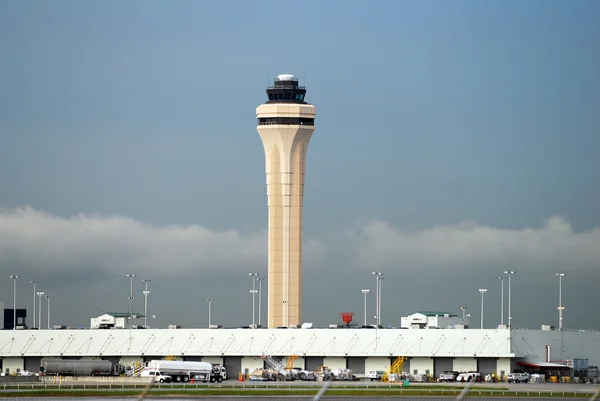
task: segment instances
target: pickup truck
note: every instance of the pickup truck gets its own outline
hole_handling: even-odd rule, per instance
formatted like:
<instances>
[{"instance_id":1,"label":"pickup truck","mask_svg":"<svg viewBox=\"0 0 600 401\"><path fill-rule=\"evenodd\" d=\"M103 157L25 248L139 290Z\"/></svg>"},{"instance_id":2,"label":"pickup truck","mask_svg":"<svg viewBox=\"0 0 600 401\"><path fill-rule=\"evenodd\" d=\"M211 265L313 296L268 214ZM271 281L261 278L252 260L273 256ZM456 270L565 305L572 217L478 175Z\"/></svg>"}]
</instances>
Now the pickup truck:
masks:
<instances>
[{"instance_id":1,"label":"pickup truck","mask_svg":"<svg viewBox=\"0 0 600 401\"><path fill-rule=\"evenodd\" d=\"M442 373L441 373L439 377L438 381L443 382L452 382L456 381L456 378L459 374L459 372L450 371L446 371Z\"/></svg>"}]
</instances>

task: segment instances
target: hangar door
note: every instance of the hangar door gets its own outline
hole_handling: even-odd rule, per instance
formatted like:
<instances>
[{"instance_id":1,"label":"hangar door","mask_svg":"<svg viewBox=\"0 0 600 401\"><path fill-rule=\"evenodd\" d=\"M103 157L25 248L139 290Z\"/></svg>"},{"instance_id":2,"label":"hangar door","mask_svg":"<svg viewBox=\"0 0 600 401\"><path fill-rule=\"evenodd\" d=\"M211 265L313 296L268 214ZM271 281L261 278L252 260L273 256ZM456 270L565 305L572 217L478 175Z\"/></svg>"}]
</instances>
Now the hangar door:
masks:
<instances>
[{"instance_id":1,"label":"hangar door","mask_svg":"<svg viewBox=\"0 0 600 401\"><path fill-rule=\"evenodd\" d=\"M351 370L353 374L357 374L364 375L365 373L365 362L366 358L364 357L346 357L346 368Z\"/></svg>"},{"instance_id":2,"label":"hangar door","mask_svg":"<svg viewBox=\"0 0 600 401\"><path fill-rule=\"evenodd\" d=\"M305 356L305 369L309 371L315 371L319 369L319 367L323 366L324 361L324 357L311 357L307 356L306 358Z\"/></svg>"},{"instance_id":3,"label":"hangar door","mask_svg":"<svg viewBox=\"0 0 600 401\"><path fill-rule=\"evenodd\" d=\"M120 362L120 357L118 356L105 356L107 357L102 357L103 360L107 360L111 362L113 367L116 365L118 365Z\"/></svg>"},{"instance_id":4,"label":"hangar door","mask_svg":"<svg viewBox=\"0 0 600 401\"><path fill-rule=\"evenodd\" d=\"M478 372L481 374L482 378L487 374L496 373L497 365L497 358L479 358L477 359L478 367Z\"/></svg>"},{"instance_id":5,"label":"hangar door","mask_svg":"<svg viewBox=\"0 0 600 401\"><path fill-rule=\"evenodd\" d=\"M242 357L236 357L224 357L223 364L227 371L228 378L237 378L242 371Z\"/></svg>"},{"instance_id":6,"label":"hangar door","mask_svg":"<svg viewBox=\"0 0 600 401\"><path fill-rule=\"evenodd\" d=\"M199 362L197 361L202 361L202 357L200 356L184 356L183 360L186 361L194 361Z\"/></svg>"},{"instance_id":7,"label":"hangar door","mask_svg":"<svg viewBox=\"0 0 600 401\"><path fill-rule=\"evenodd\" d=\"M35 373L39 372L40 371L41 363L41 357L25 357L24 365L24 369L30 372Z\"/></svg>"},{"instance_id":8,"label":"hangar door","mask_svg":"<svg viewBox=\"0 0 600 401\"><path fill-rule=\"evenodd\" d=\"M440 374L444 372L445 371L452 371L453 369L453 358L451 357L438 357L434 358L434 376L435 378L439 378Z\"/></svg>"}]
</instances>

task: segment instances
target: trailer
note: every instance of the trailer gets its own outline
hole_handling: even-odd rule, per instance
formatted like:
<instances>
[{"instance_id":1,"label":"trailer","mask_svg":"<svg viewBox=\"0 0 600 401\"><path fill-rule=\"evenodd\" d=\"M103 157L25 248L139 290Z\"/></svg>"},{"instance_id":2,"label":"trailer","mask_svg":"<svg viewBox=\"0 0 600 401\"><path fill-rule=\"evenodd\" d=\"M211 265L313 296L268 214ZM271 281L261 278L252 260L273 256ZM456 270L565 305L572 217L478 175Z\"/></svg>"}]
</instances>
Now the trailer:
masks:
<instances>
[{"instance_id":1,"label":"trailer","mask_svg":"<svg viewBox=\"0 0 600 401\"><path fill-rule=\"evenodd\" d=\"M64 360L42 359L40 370L46 375L80 376L107 376L118 375L120 372L117 366L114 369L111 362L107 360Z\"/></svg>"},{"instance_id":2,"label":"trailer","mask_svg":"<svg viewBox=\"0 0 600 401\"><path fill-rule=\"evenodd\" d=\"M187 382L192 378L197 378L204 382L222 382L226 377L226 368L220 365L214 365L208 362L190 361L151 360L143 370L153 372L159 372L171 376L174 382Z\"/></svg>"}]
</instances>

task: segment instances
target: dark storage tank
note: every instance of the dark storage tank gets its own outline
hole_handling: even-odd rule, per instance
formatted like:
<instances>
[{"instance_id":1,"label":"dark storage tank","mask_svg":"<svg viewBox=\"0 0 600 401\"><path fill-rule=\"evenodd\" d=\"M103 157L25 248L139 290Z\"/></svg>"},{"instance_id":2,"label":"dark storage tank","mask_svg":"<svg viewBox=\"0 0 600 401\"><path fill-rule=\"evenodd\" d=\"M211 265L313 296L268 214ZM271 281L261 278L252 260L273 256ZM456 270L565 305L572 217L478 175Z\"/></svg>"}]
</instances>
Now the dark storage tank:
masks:
<instances>
[{"instance_id":1,"label":"dark storage tank","mask_svg":"<svg viewBox=\"0 0 600 401\"><path fill-rule=\"evenodd\" d=\"M53 374L68 375L92 376L99 375L112 375L112 363L107 360L64 360L42 359L41 366L44 370L44 375L55 375Z\"/></svg>"}]
</instances>

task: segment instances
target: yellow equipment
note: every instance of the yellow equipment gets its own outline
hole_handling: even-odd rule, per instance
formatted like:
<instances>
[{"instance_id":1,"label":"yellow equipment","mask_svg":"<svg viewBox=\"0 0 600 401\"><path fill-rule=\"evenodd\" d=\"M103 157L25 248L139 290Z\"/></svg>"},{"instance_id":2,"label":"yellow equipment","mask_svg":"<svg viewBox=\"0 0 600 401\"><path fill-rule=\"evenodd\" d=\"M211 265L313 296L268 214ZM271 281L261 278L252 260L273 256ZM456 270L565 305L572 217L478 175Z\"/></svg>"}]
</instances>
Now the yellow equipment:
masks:
<instances>
[{"instance_id":1,"label":"yellow equipment","mask_svg":"<svg viewBox=\"0 0 600 401\"><path fill-rule=\"evenodd\" d=\"M396 359L389 368L385 371L380 380L383 381L389 381L389 375L392 374L401 374L402 370L403 363L408 359L404 356L400 356L396 358Z\"/></svg>"},{"instance_id":2,"label":"yellow equipment","mask_svg":"<svg viewBox=\"0 0 600 401\"><path fill-rule=\"evenodd\" d=\"M293 368L293 364L294 362L298 357L298 355L297 354L293 354L288 357L285 369L287 370L291 370Z\"/></svg>"}]
</instances>

